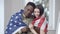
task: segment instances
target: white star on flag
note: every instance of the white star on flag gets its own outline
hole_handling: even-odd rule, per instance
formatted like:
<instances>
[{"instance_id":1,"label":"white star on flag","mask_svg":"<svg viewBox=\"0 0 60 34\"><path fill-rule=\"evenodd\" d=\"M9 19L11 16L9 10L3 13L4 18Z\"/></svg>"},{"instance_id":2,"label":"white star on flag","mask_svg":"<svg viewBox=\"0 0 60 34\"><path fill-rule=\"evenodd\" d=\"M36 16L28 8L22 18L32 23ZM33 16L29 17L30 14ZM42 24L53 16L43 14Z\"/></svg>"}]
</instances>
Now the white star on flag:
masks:
<instances>
[{"instance_id":1,"label":"white star on flag","mask_svg":"<svg viewBox=\"0 0 60 34\"><path fill-rule=\"evenodd\" d=\"M10 27L9 29L11 30L13 28Z\"/></svg>"},{"instance_id":2,"label":"white star on flag","mask_svg":"<svg viewBox=\"0 0 60 34\"><path fill-rule=\"evenodd\" d=\"M13 21L12 18L11 21Z\"/></svg>"},{"instance_id":3,"label":"white star on flag","mask_svg":"<svg viewBox=\"0 0 60 34\"><path fill-rule=\"evenodd\" d=\"M19 15L21 15L20 13Z\"/></svg>"},{"instance_id":4,"label":"white star on flag","mask_svg":"<svg viewBox=\"0 0 60 34\"><path fill-rule=\"evenodd\" d=\"M17 19L18 17L19 16L14 17Z\"/></svg>"},{"instance_id":5,"label":"white star on flag","mask_svg":"<svg viewBox=\"0 0 60 34\"><path fill-rule=\"evenodd\" d=\"M10 23L10 26L12 26L12 23Z\"/></svg>"}]
</instances>

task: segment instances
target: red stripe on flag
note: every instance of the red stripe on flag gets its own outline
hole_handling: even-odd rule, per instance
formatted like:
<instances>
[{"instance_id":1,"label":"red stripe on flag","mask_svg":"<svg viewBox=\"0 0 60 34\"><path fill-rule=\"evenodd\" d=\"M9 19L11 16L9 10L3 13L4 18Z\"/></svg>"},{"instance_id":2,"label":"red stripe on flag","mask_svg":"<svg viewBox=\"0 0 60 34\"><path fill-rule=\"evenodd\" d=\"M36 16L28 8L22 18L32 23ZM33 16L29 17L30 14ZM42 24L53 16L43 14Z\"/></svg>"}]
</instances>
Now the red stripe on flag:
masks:
<instances>
[{"instance_id":1,"label":"red stripe on flag","mask_svg":"<svg viewBox=\"0 0 60 34\"><path fill-rule=\"evenodd\" d=\"M48 24L46 24L44 31L45 32L47 32Z\"/></svg>"},{"instance_id":2,"label":"red stripe on flag","mask_svg":"<svg viewBox=\"0 0 60 34\"><path fill-rule=\"evenodd\" d=\"M43 19L42 17L38 25L38 28L42 28L41 27L45 20L44 16Z\"/></svg>"}]
</instances>

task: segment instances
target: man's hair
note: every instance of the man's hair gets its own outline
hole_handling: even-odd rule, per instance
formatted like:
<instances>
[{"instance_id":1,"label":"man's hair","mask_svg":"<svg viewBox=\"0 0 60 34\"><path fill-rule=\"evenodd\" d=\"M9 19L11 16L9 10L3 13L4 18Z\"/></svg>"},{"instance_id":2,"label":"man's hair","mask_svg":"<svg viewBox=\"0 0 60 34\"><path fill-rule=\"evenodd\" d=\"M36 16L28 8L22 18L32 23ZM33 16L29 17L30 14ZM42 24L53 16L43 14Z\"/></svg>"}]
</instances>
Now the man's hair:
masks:
<instances>
[{"instance_id":1,"label":"man's hair","mask_svg":"<svg viewBox=\"0 0 60 34\"><path fill-rule=\"evenodd\" d=\"M32 2L28 2L26 6L31 5L34 9L36 7L34 3Z\"/></svg>"}]
</instances>

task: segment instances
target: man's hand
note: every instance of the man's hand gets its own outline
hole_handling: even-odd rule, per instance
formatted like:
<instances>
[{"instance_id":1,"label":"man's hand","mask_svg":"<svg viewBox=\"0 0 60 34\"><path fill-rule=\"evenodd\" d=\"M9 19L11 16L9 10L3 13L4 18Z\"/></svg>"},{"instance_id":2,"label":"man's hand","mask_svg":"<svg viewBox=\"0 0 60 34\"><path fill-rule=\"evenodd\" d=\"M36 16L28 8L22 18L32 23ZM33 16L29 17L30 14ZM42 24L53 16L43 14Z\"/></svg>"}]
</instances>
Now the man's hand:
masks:
<instances>
[{"instance_id":1,"label":"man's hand","mask_svg":"<svg viewBox=\"0 0 60 34\"><path fill-rule=\"evenodd\" d=\"M24 28L23 29L22 27L21 32L27 32L28 30L28 28L26 27Z\"/></svg>"}]
</instances>

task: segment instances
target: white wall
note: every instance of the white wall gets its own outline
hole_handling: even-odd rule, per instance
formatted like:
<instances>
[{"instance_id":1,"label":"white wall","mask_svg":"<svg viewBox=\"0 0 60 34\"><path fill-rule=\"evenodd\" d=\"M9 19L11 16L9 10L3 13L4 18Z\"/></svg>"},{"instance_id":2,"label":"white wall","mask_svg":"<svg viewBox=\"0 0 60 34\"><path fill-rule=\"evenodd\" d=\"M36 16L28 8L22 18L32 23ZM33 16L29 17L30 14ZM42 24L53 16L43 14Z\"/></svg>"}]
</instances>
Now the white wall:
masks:
<instances>
[{"instance_id":1,"label":"white wall","mask_svg":"<svg viewBox=\"0 0 60 34\"><path fill-rule=\"evenodd\" d=\"M56 17L55 21L57 27L58 15L58 14L60 10L60 0L56 0L56 2L55 7L56 5L55 10L55 19Z\"/></svg>"},{"instance_id":2,"label":"white wall","mask_svg":"<svg viewBox=\"0 0 60 34\"><path fill-rule=\"evenodd\" d=\"M5 0L4 3L5 7L4 5L4 12L5 10L4 15L4 21L5 19L4 24L4 29L6 29L6 25L7 25L11 16L12 15L17 12L21 9L23 9L25 4L24 5L25 1L23 0Z\"/></svg>"},{"instance_id":3,"label":"white wall","mask_svg":"<svg viewBox=\"0 0 60 34\"><path fill-rule=\"evenodd\" d=\"M4 34L4 0L0 0L0 34Z\"/></svg>"},{"instance_id":4,"label":"white wall","mask_svg":"<svg viewBox=\"0 0 60 34\"><path fill-rule=\"evenodd\" d=\"M55 30L55 0L49 0L49 21L48 26L48 30Z\"/></svg>"},{"instance_id":5,"label":"white wall","mask_svg":"<svg viewBox=\"0 0 60 34\"><path fill-rule=\"evenodd\" d=\"M55 10L55 19L56 17L55 21L56 25L55 23L56 30L56 34L58 33L58 29L60 32L59 27L60 27L59 24L58 19L58 15L60 11L60 0L56 0L55 3L56 1L55 7L56 5Z\"/></svg>"}]
</instances>

